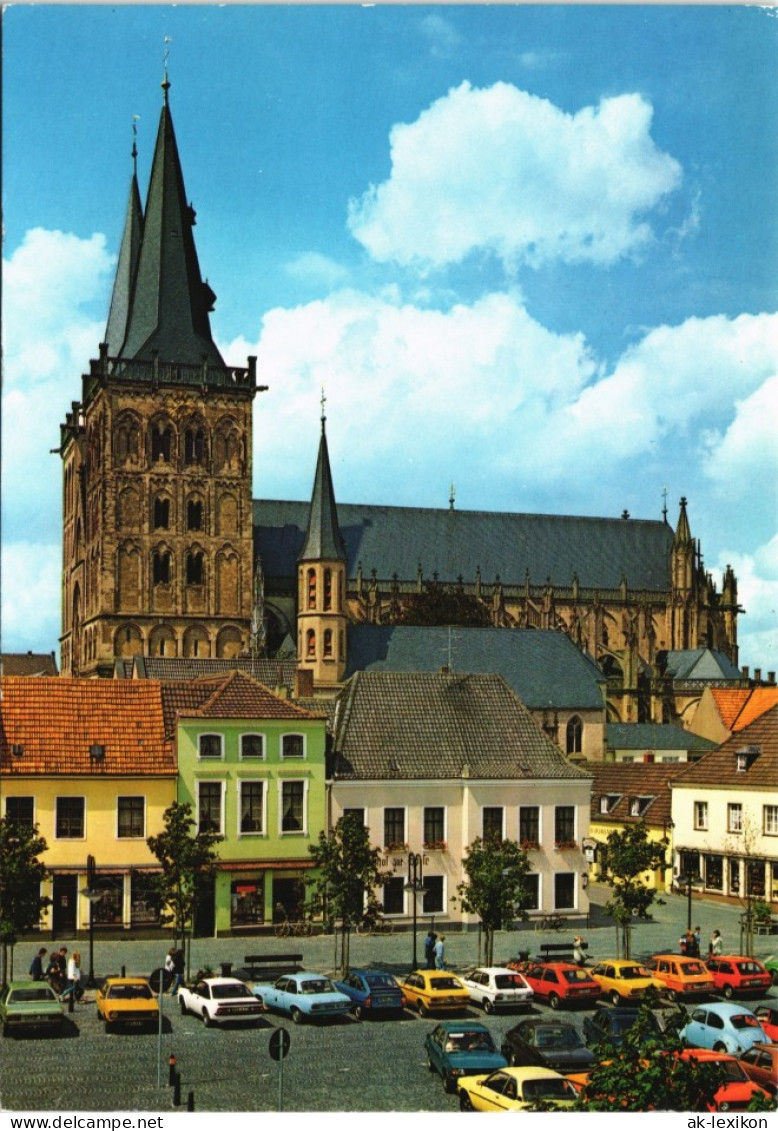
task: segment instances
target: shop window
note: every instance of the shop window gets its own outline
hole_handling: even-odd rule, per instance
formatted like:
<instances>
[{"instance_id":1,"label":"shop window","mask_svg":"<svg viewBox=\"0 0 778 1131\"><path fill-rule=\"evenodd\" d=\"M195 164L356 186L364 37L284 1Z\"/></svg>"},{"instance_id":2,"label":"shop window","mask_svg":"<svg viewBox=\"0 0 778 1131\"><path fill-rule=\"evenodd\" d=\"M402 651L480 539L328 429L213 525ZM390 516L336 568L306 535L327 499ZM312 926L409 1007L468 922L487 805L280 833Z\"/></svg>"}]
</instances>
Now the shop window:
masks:
<instances>
[{"instance_id":1,"label":"shop window","mask_svg":"<svg viewBox=\"0 0 778 1131\"><path fill-rule=\"evenodd\" d=\"M92 903L92 920L94 925L121 925L123 920L124 877L120 874L114 875L99 875L94 878L94 889L100 892L100 898Z\"/></svg>"},{"instance_id":2,"label":"shop window","mask_svg":"<svg viewBox=\"0 0 778 1131\"><path fill-rule=\"evenodd\" d=\"M261 876L254 879L243 879L231 882L231 927L243 927L264 922L264 880Z\"/></svg>"},{"instance_id":3,"label":"shop window","mask_svg":"<svg viewBox=\"0 0 778 1131\"><path fill-rule=\"evenodd\" d=\"M422 908L423 914L438 914L444 911L444 876L432 876L426 875L424 878L424 884L425 890L423 896L423 903Z\"/></svg>"}]
</instances>

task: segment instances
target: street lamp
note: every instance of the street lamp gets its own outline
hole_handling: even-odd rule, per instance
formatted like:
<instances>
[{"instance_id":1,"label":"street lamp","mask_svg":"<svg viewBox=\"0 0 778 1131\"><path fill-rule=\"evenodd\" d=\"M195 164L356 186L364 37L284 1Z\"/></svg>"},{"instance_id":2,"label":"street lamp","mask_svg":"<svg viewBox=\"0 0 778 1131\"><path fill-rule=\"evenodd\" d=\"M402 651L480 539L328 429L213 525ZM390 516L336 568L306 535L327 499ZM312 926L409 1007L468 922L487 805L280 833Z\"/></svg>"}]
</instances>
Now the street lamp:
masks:
<instances>
[{"instance_id":1,"label":"street lamp","mask_svg":"<svg viewBox=\"0 0 778 1131\"><path fill-rule=\"evenodd\" d=\"M417 955L417 895L426 891L423 885L423 863L421 855L417 853L410 853L408 860L408 880L404 886L405 890L411 892L413 916L413 962L412 969L416 970L418 966Z\"/></svg>"},{"instance_id":2,"label":"street lamp","mask_svg":"<svg viewBox=\"0 0 778 1131\"><path fill-rule=\"evenodd\" d=\"M87 858L87 887L81 890L81 894L89 900L89 973L85 985L91 989L96 988L96 981L94 975L93 951L94 935L93 912L94 906L102 897L102 891L94 887L95 868L95 857L90 854Z\"/></svg>"},{"instance_id":3,"label":"street lamp","mask_svg":"<svg viewBox=\"0 0 778 1131\"><path fill-rule=\"evenodd\" d=\"M687 890L687 930L691 932L692 926L692 898L693 886L702 882L702 877L699 871L699 862L696 867L693 865L691 856L683 854L681 856L682 871L677 876L679 883L686 884Z\"/></svg>"}]
</instances>

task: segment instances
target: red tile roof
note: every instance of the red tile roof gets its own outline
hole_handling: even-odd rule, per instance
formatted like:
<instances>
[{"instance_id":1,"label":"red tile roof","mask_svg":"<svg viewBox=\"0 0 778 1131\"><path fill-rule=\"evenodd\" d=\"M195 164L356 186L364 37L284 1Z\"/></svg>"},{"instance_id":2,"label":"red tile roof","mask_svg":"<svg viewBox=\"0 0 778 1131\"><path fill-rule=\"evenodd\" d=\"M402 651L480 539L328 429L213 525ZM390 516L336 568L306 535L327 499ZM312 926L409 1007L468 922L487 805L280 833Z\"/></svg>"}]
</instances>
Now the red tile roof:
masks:
<instances>
[{"instance_id":1,"label":"red tile roof","mask_svg":"<svg viewBox=\"0 0 778 1131\"><path fill-rule=\"evenodd\" d=\"M733 731L738 732L742 730L763 714L778 705L778 687L754 688L747 701L743 706L734 723Z\"/></svg>"},{"instance_id":2,"label":"red tile roof","mask_svg":"<svg viewBox=\"0 0 778 1131\"><path fill-rule=\"evenodd\" d=\"M770 789L775 794L778 781L778 705L763 713L749 725L735 733L718 748L704 755L699 761L684 767L673 783L674 788L696 785L708 785L735 788L739 790L758 789ZM758 748L758 756L748 758L747 770L738 770L736 754L750 747Z\"/></svg>"},{"instance_id":3,"label":"red tile roof","mask_svg":"<svg viewBox=\"0 0 778 1131\"><path fill-rule=\"evenodd\" d=\"M0 685L0 775L14 774L175 775L176 765L172 744L165 738L160 685L151 681L128 682L96 679L6 677ZM98 760L89 754L92 745L104 747L104 757ZM21 754L12 752L14 746L21 747Z\"/></svg>"},{"instance_id":4,"label":"red tile roof","mask_svg":"<svg viewBox=\"0 0 778 1131\"><path fill-rule=\"evenodd\" d=\"M267 687L239 670L222 676L210 676L187 682L163 682L161 686L166 733L173 735L178 717L193 718L311 720L326 718L326 711L307 710L275 694Z\"/></svg>"},{"instance_id":5,"label":"red tile roof","mask_svg":"<svg viewBox=\"0 0 778 1131\"><path fill-rule=\"evenodd\" d=\"M668 783L686 768L686 763L674 763L634 764L589 762L586 767L593 775L591 806L591 822L612 821L629 824L644 820L648 826L660 827L669 822L671 811L671 795ZM641 815L633 816L630 812L630 801L632 797L653 798ZM604 796L618 799L607 814L600 811L600 799Z\"/></svg>"},{"instance_id":6,"label":"red tile roof","mask_svg":"<svg viewBox=\"0 0 778 1131\"><path fill-rule=\"evenodd\" d=\"M711 692L722 722L727 729L731 730L736 719L750 695L749 689L734 689L712 688Z\"/></svg>"}]
</instances>

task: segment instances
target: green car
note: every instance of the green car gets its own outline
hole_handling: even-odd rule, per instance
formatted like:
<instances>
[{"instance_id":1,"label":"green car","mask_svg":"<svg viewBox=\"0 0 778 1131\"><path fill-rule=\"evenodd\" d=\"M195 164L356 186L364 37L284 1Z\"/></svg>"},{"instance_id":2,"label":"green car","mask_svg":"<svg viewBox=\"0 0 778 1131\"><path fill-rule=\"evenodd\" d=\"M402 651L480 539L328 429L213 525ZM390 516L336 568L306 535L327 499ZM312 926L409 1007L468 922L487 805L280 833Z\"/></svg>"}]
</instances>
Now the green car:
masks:
<instances>
[{"instance_id":1,"label":"green car","mask_svg":"<svg viewBox=\"0 0 778 1131\"><path fill-rule=\"evenodd\" d=\"M0 1018L4 1037L12 1032L27 1029L44 1029L50 1031L60 1032L64 1023L64 1008L51 987L44 982L14 981L7 986L0 999Z\"/></svg>"},{"instance_id":2,"label":"green car","mask_svg":"<svg viewBox=\"0 0 778 1131\"><path fill-rule=\"evenodd\" d=\"M772 956L772 955L763 960L763 964L771 976L773 984L778 986L778 957Z\"/></svg>"}]
</instances>

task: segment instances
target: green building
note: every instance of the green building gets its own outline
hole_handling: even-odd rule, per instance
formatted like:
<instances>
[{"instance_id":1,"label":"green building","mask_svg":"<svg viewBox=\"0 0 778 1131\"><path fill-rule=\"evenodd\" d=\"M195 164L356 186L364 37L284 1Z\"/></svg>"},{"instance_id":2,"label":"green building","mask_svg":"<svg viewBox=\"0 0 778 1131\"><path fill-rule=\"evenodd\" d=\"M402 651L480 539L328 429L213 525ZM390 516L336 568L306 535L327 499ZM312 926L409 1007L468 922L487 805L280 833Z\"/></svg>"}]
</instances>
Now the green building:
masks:
<instances>
[{"instance_id":1,"label":"green building","mask_svg":"<svg viewBox=\"0 0 778 1131\"><path fill-rule=\"evenodd\" d=\"M219 865L213 883L202 890L195 932L204 935L257 930L271 925L275 918L299 919L311 860L309 849L325 826L325 715L299 707L242 672L231 673L183 682L167 682L161 685L166 729L174 737L178 767L178 802L191 803L198 829L217 832L225 839L218 845Z\"/></svg>"}]
</instances>

